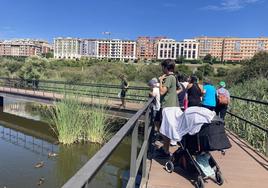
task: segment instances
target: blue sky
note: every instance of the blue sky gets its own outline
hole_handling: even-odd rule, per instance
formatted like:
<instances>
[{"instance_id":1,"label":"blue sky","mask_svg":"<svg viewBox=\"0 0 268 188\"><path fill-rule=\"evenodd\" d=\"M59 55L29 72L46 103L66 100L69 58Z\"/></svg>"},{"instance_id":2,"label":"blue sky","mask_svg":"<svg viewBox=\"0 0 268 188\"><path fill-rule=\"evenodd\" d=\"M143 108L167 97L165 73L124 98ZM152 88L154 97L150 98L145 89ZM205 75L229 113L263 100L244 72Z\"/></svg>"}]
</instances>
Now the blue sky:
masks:
<instances>
[{"instance_id":1,"label":"blue sky","mask_svg":"<svg viewBox=\"0 0 268 188\"><path fill-rule=\"evenodd\" d=\"M21 38L42 38L51 41L54 37L65 36L87 38L105 38L102 32L108 31L112 33L111 38L134 39L138 36L165 36L179 40L203 35L210 36L232 36L249 37L268 36L268 0L0 0L0 39Z\"/></svg>"}]
</instances>

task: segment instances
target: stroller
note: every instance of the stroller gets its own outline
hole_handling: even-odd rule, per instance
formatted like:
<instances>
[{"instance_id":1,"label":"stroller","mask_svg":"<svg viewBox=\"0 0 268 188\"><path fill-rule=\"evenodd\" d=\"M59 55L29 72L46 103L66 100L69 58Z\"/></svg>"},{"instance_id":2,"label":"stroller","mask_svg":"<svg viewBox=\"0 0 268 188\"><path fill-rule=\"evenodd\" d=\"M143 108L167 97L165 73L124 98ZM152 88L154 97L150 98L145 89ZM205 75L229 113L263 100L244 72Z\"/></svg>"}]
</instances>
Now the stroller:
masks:
<instances>
[{"instance_id":1,"label":"stroller","mask_svg":"<svg viewBox=\"0 0 268 188\"><path fill-rule=\"evenodd\" d=\"M197 188L204 188L204 179L212 178L218 185L222 185L224 181L221 173L220 168L212 156L208 151L218 151L216 150L222 151L231 147L230 143L225 132L224 126L224 122L219 118L216 115L210 124L203 124L201 130L197 134L193 135L186 134L179 143L180 147L181 146L178 150L173 153L168 162L166 162L165 167L166 171L170 173L174 171L175 166L184 166L184 169L188 171L189 170L193 171L197 173L197 180L195 183ZM207 164L213 173L213 176L207 176L197 159L201 156L206 156ZM183 164L184 159L184 165Z\"/></svg>"}]
</instances>

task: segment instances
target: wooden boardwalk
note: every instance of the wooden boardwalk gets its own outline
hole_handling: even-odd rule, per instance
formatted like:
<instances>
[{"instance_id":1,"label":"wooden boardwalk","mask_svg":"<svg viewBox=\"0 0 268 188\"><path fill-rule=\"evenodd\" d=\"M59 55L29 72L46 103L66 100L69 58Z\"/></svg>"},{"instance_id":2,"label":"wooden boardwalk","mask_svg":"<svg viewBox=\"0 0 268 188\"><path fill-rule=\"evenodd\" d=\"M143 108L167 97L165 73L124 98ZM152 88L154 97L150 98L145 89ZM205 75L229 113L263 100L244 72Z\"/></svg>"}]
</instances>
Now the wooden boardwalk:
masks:
<instances>
[{"instance_id":1,"label":"wooden boardwalk","mask_svg":"<svg viewBox=\"0 0 268 188\"><path fill-rule=\"evenodd\" d=\"M7 94L12 95L20 96L30 99L38 101L39 98L41 100L39 101L52 100L57 100L62 99L64 98L64 94L50 92L34 90L20 89L16 88L0 87L0 95L5 96L7 96ZM120 99L116 100L107 99L103 98L101 99L97 97L80 97L81 100L86 103L91 104L101 104L109 106L109 108L119 109L121 103ZM127 101L126 104L126 109L122 109L122 111L133 111L135 112L142 108L144 104L142 103L136 103Z\"/></svg>"},{"instance_id":2,"label":"wooden boardwalk","mask_svg":"<svg viewBox=\"0 0 268 188\"><path fill-rule=\"evenodd\" d=\"M229 132L228 135L232 145L232 148L228 150L224 156L219 152L213 152L212 154L215 159L220 167L222 173L224 177L224 184L220 186L216 184L211 180L207 180L205 183L205 188L214 188L218 187L227 188L264 188L268 187L268 159L262 155L257 152L246 143L240 139L235 135ZM153 158L149 174L149 179L147 185L148 188L190 188L195 187L191 178L188 174L177 169L171 174L165 171L162 164L165 162L163 161L157 161Z\"/></svg>"}]
</instances>

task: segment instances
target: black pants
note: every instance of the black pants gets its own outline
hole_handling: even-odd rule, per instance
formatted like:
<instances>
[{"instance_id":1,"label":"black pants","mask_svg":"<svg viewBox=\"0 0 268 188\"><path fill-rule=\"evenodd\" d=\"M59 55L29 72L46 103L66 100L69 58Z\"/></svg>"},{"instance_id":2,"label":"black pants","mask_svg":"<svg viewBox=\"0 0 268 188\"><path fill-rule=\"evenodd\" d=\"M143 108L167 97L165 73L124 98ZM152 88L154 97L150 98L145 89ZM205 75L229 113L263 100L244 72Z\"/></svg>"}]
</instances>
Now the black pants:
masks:
<instances>
[{"instance_id":1,"label":"black pants","mask_svg":"<svg viewBox=\"0 0 268 188\"><path fill-rule=\"evenodd\" d=\"M228 106L226 105L218 105L216 108L216 113L220 118L224 120L224 118L225 118Z\"/></svg>"}]
</instances>

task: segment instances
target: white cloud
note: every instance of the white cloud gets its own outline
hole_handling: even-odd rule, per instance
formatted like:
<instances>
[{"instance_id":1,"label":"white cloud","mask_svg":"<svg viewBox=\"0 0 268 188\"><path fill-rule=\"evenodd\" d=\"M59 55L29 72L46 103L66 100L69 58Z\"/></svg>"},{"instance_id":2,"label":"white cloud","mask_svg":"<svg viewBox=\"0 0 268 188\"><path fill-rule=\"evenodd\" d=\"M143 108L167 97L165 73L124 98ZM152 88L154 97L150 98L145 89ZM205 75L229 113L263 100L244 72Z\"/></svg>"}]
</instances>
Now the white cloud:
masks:
<instances>
[{"instance_id":1,"label":"white cloud","mask_svg":"<svg viewBox=\"0 0 268 188\"><path fill-rule=\"evenodd\" d=\"M234 11L239 10L245 7L255 3L261 2L261 0L220 0L220 2L218 4L214 5L209 5L203 8L204 9L208 10L223 11Z\"/></svg>"}]
</instances>

